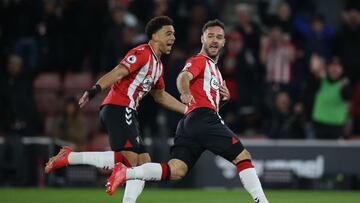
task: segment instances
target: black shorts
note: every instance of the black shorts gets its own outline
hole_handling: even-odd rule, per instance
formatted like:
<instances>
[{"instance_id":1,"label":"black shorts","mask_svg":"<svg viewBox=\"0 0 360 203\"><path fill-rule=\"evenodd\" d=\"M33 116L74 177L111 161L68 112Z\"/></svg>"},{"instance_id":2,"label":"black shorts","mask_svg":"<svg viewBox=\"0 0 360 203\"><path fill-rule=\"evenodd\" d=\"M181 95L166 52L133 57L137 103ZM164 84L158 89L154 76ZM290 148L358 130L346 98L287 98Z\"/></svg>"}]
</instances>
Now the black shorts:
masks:
<instances>
[{"instance_id":1,"label":"black shorts","mask_svg":"<svg viewBox=\"0 0 360 203\"><path fill-rule=\"evenodd\" d=\"M136 111L130 108L121 106L108 104L102 107L100 111L100 119L103 126L105 130L109 136L109 141L112 151L121 151L125 150L128 151L132 151L139 154L142 153L146 153L145 147L141 138L141 134Z\"/></svg>"},{"instance_id":2,"label":"black shorts","mask_svg":"<svg viewBox=\"0 0 360 203\"><path fill-rule=\"evenodd\" d=\"M205 150L209 150L215 154L219 155L231 162L245 149L236 134L229 129L224 123L220 116L214 111L208 108L200 108L195 110L179 121L174 142L174 144L171 149L171 154L172 158L181 160L185 162L190 169Z\"/></svg>"}]
</instances>

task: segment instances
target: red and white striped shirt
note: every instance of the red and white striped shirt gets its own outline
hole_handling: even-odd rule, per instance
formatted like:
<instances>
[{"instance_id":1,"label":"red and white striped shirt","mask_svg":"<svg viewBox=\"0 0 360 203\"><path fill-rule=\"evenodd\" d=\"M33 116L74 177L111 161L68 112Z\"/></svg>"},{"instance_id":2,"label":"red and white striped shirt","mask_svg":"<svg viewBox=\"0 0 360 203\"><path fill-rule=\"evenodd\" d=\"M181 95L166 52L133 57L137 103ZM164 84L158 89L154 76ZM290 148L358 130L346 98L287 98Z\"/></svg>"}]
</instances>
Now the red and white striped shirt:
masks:
<instances>
[{"instance_id":1,"label":"red and white striped shirt","mask_svg":"<svg viewBox=\"0 0 360 203\"><path fill-rule=\"evenodd\" d=\"M165 85L163 77L163 66L161 61L156 55L149 44L143 44L134 48L127 53L125 57L121 60L120 64L127 68L129 70L129 74L120 80L113 84L109 93L103 102L101 106L108 104L112 104L131 108L135 110L139 107L139 102L153 87L156 89L161 89L165 88Z\"/></svg>"},{"instance_id":2,"label":"red and white striped shirt","mask_svg":"<svg viewBox=\"0 0 360 203\"><path fill-rule=\"evenodd\" d=\"M187 114L191 112L195 109L204 107L212 109L217 112L219 111L220 93L219 89L223 82L221 74L218 68L216 63L210 58L201 54L199 54L188 59L182 71L188 71L192 74L194 78L190 83L190 91L194 98L195 103L190 103L188 110L186 113Z\"/></svg>"}]
</instances>

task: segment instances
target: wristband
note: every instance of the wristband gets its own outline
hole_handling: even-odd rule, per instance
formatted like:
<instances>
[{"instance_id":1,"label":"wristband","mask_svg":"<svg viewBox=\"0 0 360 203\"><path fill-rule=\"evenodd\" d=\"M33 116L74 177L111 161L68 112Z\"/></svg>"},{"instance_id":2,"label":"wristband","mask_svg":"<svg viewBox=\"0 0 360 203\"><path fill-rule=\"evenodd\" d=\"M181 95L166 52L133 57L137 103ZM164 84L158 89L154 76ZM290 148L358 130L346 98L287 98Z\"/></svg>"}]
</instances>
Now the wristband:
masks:
<instances>
[{"instance_id":1,"label":"wristband","mask_svg":"<svg viewBox=\"0 0 360 203\"><path fill-rule=\"evenodd\" d=\"M87 90L88 92L88 96L90 101L93 97L94 97L99 93L103 90L102 89L100 85L99 84L95 84L97 85L93 86L93 88L89 90Z\"/></svg>"}]
</instances>

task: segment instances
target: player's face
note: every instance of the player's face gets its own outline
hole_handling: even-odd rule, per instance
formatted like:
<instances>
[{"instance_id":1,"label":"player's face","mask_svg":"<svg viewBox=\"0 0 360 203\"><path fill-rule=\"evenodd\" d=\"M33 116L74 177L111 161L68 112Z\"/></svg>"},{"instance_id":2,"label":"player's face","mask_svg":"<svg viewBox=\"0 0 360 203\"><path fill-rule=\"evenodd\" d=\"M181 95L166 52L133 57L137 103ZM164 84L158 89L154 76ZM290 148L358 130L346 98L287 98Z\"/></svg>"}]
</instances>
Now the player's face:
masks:
<instances>
[{"instance_id":1,"label":"player's face","mask_svg":"<svg viewBox=\"0 0 360 203\"><path fill-rule=\"evenodd\" d=\"M201 38L201 41L203 45L203 48L205 52L209 57L214 59L219 55L221 50L224 46L225 42L225 35L224 31L221 27L217 26L212 26L214 27L208 27L203 34Z\"/></svg>"},{"instance_id":2,"label":"player's face","mask_svg":"<svg viewBox=\"0 0 360 203\"><path fill-rule=\"evenodd\" d=\"M166 54L170 54L172 47L175 41L175 31L173 26L171 25L168 25L164 26L156 33L157 37L157 41L159 45L159 49L161 52L162 53Z\"/></svg>"}]
</instances>

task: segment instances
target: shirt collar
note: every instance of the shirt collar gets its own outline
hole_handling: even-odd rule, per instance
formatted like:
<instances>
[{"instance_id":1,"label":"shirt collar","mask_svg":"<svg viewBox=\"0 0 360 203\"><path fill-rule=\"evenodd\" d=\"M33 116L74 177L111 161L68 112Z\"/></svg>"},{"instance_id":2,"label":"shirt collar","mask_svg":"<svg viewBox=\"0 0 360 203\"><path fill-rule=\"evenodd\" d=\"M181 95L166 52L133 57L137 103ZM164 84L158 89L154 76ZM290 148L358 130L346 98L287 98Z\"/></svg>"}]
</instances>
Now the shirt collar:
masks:
<instances>
[{"instance_id":1,"label":"shirt collar","mask_svg":"<svg viewBox=\"0 0 360 203\"><path fill-rule=\"evenodd\" d=\"M198 55L202 56L208 59L216 65L217 65L217 62L213 60L213 59L208 56L201 53L198 53Z\"/></svg>"},{"instance_id":2,"label":"shirt collar","mask_svg":"<svg viewBox=\"0 0 360 203\"><path fill-rule=\"evenodd\" d=\"M156 61L160 61L156 54L154 50L150 44L149 42L148 45L150 48L152 53L155 57Z\"/></svg>"}]
</instances>

